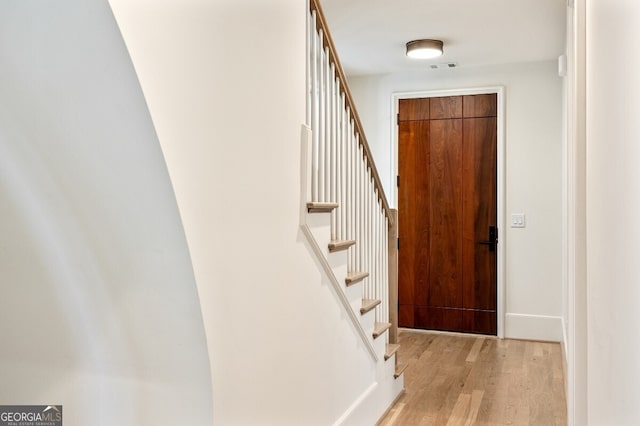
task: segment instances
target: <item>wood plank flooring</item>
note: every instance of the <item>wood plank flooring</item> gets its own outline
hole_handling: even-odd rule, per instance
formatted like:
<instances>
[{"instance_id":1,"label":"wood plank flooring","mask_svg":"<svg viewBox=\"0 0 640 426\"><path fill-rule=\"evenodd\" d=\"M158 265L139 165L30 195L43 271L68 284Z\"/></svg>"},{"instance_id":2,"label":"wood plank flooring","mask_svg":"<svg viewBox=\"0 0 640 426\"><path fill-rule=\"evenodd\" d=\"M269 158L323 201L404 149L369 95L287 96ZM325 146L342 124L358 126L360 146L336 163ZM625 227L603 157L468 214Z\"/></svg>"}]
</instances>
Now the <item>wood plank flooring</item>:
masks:
<instances>
[{"instance_id":1,"label":"wood plank flooring","mask_svg":"<svg viewBox=\"0 0 640 426\"><path fill-rule=\"evenodd\" d=\"M433 333L420 331L400 330L399 337L400 349L397 355L399 364L410 363L404 374L405 380L405 392L378 424L382 426L447 425L566 425L566 406L560 344L500 339L484 336Z\"/></svg>"}]
</instances>

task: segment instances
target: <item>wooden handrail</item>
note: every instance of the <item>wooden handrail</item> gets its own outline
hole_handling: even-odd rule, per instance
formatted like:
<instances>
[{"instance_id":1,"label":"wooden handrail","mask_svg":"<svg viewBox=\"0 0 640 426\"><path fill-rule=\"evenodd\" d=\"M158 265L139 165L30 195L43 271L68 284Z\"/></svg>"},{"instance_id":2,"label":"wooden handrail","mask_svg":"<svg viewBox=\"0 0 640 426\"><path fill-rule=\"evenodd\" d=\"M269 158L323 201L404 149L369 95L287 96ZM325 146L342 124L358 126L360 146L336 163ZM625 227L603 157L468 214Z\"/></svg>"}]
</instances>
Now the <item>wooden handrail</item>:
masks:
<instances>
[{"instance_id":1,"label":"wooden handrail","mask_svg":"<svg viewBox=\"0 0 640 426\"><path fill-rule=\"evenodd\" d=\"M363 149L369 167L372 173L375 187L378 192L378 197L382 204L390 227L393 225L393 216L388 202L368 143L351 93L347 83L347 80L341 63L338 57L336 48L329 32L327 22L319 2L319 0L310 0L310 12L316 11L316 24L317 28L322 30L323 40L329 51L329 60L334 64L340 83L340 90L345 96L346 104L350 109L355 125L355 129L359 137L359 141Z\"/></svg>"}]
</instances>

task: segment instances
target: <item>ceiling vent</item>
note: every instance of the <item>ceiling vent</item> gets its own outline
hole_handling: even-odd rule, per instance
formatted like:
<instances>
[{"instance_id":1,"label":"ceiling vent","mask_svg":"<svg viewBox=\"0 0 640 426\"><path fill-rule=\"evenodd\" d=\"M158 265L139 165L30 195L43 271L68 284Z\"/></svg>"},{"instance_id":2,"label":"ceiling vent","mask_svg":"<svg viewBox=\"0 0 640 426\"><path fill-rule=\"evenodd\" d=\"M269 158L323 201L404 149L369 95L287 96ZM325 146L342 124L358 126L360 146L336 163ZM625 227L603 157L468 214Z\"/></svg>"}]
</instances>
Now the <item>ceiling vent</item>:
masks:
<instances>
[{"instance_id":1,"label":"ceiling vent","mask_svg":"<svg viewBox=\"0 0 640 426\"><path fill-rule=\"evenodd\" d=\"M430 67L432 69L447 69L454 68L458 67L457 63L450 62L448 63L431 64Z\"/></svg>"}]
</instances>

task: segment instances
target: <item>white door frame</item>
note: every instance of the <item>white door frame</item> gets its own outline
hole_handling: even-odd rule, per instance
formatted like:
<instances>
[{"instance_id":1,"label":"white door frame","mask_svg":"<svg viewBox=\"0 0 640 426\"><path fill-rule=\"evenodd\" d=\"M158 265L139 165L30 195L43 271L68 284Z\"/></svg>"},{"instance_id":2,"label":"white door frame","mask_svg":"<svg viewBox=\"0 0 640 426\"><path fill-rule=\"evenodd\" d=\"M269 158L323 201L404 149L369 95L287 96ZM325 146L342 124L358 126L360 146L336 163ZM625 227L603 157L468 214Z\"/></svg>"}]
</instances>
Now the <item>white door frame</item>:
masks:
<instances>
[{"instance_id":1,"label":"white door frame","mask_svg":"<svg viewBox=\"0 0 640 426\"><path fill-rule=\"evenodd\" d=\"M393 166L391 182L395 182L398 174L398 132L397 119L399 100L403 99L488 94L497 94L497 224L499 231L499 241L497 251L497 337L504 338L506 303L505 273L506 235L506 229L505 175L506 171L505 122L505 86L489 86L489 87L443 90L396 92L392 93L391 124L392 131L391 162ZM398 198L398 189L396 184L393 190L393 195L396 206Z\"/></svg>"}]
</instances>

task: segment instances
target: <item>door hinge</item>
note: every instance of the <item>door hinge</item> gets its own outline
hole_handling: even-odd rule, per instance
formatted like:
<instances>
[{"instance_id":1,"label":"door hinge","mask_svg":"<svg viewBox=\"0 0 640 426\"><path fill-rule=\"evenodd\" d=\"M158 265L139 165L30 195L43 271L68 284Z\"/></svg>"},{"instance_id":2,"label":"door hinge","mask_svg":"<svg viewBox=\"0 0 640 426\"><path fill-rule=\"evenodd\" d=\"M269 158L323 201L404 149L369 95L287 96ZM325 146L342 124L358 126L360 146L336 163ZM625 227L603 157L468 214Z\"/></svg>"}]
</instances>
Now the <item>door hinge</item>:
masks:
<instances>
[{"instance_id":1,"label":"door hinge","mask_svg":"<svg viewBox=\"0 0 640 426\"><path fill-rule=\"evenodd\" d=\"M400 247L400 239L398 236L397 241L397 248L399 251Z\"/></svg>"},{"instance_id":2,"label":"door hinge","mask_svg":"<svg viewBox=\"0 0 640 426\"><path fill-rule=\"evenodd\" d=\"M398 112L397 114L397 125L401 124L400 123L400 116Z\"/></svg>"},{"instance_id":3,"label":"door hinge","mask_svg":"<svg viewBox=\"0 0 640 426\"><path fill-rule=\"evenodd\" d=\"M397 179L397 187L399 187L400 183L400 178L398 174Z\"/></svg>"}]
</instances>

